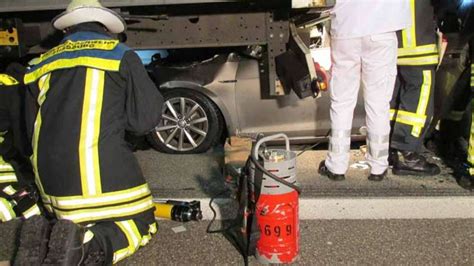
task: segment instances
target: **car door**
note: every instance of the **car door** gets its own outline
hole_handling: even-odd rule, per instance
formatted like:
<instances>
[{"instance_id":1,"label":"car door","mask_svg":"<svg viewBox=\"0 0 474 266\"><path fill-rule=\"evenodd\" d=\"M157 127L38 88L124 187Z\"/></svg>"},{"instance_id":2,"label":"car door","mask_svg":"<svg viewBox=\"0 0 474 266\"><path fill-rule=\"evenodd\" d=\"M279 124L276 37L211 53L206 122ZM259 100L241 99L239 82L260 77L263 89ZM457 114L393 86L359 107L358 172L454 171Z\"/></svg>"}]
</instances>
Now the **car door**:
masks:
<instances>
[{"instance_id":1,"label":"car door","mask_svg":"<svg viewBox=\"0 0 474 266\"><path fill-rule=\"evenodd\" d=\"M320 137L325 136L330 128L330 120L329 115L330 105L329 92L323 92L321 96L317 98L308 97L304 99L299 99L294 92L284 96L279 96L268 99L263 97L260 89L258 61L249 59L241 61L237 74L236 95L236 103L238 115L238 129L240 134L249 135L259 133L270 134L283 132L288 134L293 139L308 140ZM359 93L359 100L354 113L353 133L358 134L359 130L365 123L365 114L361 97Z\"/></svg>"}]
</instances>

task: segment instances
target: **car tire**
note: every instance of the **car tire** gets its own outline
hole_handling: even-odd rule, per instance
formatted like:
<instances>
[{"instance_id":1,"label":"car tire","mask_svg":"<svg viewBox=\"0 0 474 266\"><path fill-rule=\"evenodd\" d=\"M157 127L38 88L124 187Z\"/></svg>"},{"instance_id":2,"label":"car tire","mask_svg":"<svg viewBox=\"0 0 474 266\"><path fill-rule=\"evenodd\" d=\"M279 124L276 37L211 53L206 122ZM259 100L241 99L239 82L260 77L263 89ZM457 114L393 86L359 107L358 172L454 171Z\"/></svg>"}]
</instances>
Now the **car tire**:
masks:
<instances>
[{"instance_id":1,"label":"car tire","mask_svg":"<svg viewBox=\"0 0 474 266\"><path fill-rule=\"evenodd\" d=\"M169 89L162 92L164 99L164 103L162 111L162 119L153 132L148 135L148 139L152 147L158 151L173 154L190 154L206 152L220 141L224 131L225 124L221 113L217 106L208 98L204 95L195 91L184 89Z\"/></svg>"}]
</instances>

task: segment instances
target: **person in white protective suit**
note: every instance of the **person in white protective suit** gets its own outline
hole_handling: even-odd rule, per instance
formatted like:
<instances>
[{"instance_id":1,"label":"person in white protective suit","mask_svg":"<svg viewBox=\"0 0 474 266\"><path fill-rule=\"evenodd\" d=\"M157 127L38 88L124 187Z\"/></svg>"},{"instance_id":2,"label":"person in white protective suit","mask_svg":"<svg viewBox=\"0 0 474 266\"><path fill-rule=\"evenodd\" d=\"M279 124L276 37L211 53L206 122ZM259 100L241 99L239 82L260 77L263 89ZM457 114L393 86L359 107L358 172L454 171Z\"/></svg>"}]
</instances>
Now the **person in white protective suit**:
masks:
<instances>
[{"instance_id":1,"label":"person in white protective suit","mask_svg":"<svg viewBox=\"0 0 474 266\"><path fill-rule=\"evenodd\" d=\"M388 157L390 126L390 102L394 88L397 71L397 40L396 31L409 27L411 23L409 0L337 0L336 4L331 13L331 42L332 72L330 96L331 100L330 116L331 120L331 133L329 151L326 160L321 162L319 169L319 173L335 181L344 180L349 164L352 124L354 109L357 102L359 88L362 83L366 115L368 152L366 156L371 169L369 180L380 181L385 177L388 167Z\"/></svg>"}]
</instances>

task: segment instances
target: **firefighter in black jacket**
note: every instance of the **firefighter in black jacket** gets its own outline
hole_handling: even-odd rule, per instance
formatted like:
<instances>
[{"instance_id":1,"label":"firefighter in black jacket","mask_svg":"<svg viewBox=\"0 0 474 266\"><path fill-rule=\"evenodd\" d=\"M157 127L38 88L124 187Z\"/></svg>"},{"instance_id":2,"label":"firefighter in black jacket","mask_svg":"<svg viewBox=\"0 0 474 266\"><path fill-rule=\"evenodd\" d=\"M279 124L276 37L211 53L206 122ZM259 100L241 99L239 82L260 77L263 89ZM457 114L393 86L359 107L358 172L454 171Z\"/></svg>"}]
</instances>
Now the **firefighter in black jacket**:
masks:
<instances>
[{"instance_id":1,"label":"firefighter in black jacket","mask_svg":"<svg viewBox=\"0 0 474 266\"><path fill-rule=\"evenodd\" d=\"M440 124L440 131L443 142L442 148L443 154L447 159L447 164L453 167L459 184L464 187L470 189L474 189L474 111L473 107L474 91L474 2L465 0L437 0L437 13L443 32L450 33L459 33L460 43L466 45L469 51L464 71L457 83L453 95L454 99L453 104L449 114L444 117ZM465 112L471 107L471 114ZM467 145L465 141L458 141L468 139ZM469 129L464 128L468 125Z\"/></svg>"},{"instance_id":2,"label":"firefighter in black jacket","mask_svg":"<svg viewBox=\"0 0 474 266\"><path fill-rule=\"evenodd\" d=\"M25 219L41 213L40 209L36 203L36 199L33 188L34 178L31 166L26 156L28 152L28 146L24 128L23 110L24 102L24 86L22 86L22 80L25 68L18 64L14 63L9 65L4 74L0 74L0 222L6 222L18 217Z\"/></svg>"},{"instance_id":3,"label":"firefighter in black jacket","mask_svg":"<svg viewBox=\"0 0 474 266\"><path fill-rule=\"evenodd\" d=\"M66 34L60 45L43 54L24 77L37 104L37 112L31 114L35 121L30 122L33 148L32 162L35 170L37 184L45 209L58 220L51 230L48 247L44 243L44 235L31 233L29 227L38 232L49 232L48 225L41 216L28 220L22 230L16 264L78 265L99 261L103 264L115 263L135 253L138 248L147 244L157 229L153 214L154 208L151 192L141 172L138 162L124 139L125 130L139 135L149 133L160 121L163 98L151 80L135 52L111 37L108 33L119 33L125 30L126 24L118 14L104 7L96 0L73 0L65 12L54 19L53 26L59 30L64 30Z\"/></svg>"},{"instance_id":4,"label":"firefighter in black jacket","mask_svg":"<svg viewBox=\"0 0 474 266\"><path fill-rule=\"evenodd\" d=\"M389 160L393 166L392 172L397 175L435 175L440 173L440 168L436 165L428 162L420 153L422 149L425 135L432 118L434 109L433 94L435 70L439 60L433 8L429 0L410 0L412 15L412 23L411 27L399 32L398 67L398 75L395 89L391 104L391 112L392 128L390 144L391 149Z\"/></svg>"}]
</instances>

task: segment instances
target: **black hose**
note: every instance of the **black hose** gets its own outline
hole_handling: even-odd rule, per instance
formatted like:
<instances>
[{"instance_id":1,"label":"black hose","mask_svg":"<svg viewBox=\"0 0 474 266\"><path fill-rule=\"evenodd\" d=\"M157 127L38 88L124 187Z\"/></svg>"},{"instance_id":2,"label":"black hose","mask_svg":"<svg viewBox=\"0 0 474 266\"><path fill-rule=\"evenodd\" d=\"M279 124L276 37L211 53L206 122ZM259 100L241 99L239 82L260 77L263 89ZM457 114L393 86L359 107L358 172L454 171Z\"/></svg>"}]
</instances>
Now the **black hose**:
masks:
<instances>
[{"instance_id":1,"label":"black hose","mask_svg":"<svg viewBox=\"0 0 474 266\"><path fill-rule=\"evenodd\" d=\"M323 143L323 141L320 141L308 147L305 147L302 151L297 154L297 157L301 156L303 154L309 150L311 150ZM324 138L327 139L329 136L331 132L331 130L329 130L325 136Z\"/></svg>"},{"instance_id":2,"label":"black hose","mask_svg":"<svg viewBox=\"0 0 474 266\"><path fill-rule=\"evenodd\" d=\"M225 194L231 190L227 189L222 191L210 199L209 206L213 214L213 217L207 227L206 232L207 233L211 234L220 233L225 233L229 231L231 229L238 225L238 222L235 222L227 227L222 229L216 230L211 230L211 228L216 219L217 215L217 213L213 206L212 205L215 199L224 194Z\"/></svg>"}]
</instances>

